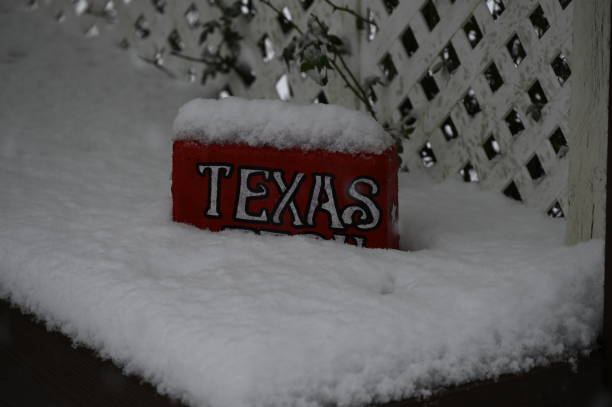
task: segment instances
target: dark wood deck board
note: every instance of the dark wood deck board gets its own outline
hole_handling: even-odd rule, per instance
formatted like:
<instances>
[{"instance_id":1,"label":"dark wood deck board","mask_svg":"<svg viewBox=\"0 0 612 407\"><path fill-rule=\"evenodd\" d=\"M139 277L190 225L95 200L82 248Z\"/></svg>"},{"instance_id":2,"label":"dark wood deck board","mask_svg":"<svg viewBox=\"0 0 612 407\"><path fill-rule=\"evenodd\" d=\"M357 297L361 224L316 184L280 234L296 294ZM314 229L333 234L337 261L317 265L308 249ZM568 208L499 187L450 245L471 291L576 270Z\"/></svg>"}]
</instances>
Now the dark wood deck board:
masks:
<instances>
[{"instance_id":1,"label":"dark wood deck board","mask_svg":"<svg viewBox=\"0 0 612 407\"><path fill-rule=\"evenodd\" d=\"M135 376L127 376L122 373L121 369L109 361L98 358L94 352L83 347L73 347L70 340L65 336L57 332L48 332L42 323L35 322L31 316L25 315L5 302L0 300L0 373L0 402L12 406L118 406L177 407L183 405L157 393L154 387Z\"/></svg>"},{"instance_id":2,"label":"dark wood deck board","mask_svg":"<svg viewBox=\"0 0 612 407\"><path fill-rule=\"evenodd\" d=\"M153 387L135 376L127 376L111 362L102 360L92 351L82 347L74 348L68 338L58 332L48 332L43 324L34 321L31 316L25 315L4 301L0 301L0 406L20 407L25 406L54 406L61 407L84 406L181 407L181 403L158 394ZM446 390L427 400L410 400L388 403L384 407L414 407L418 406L439 407L453 406L488 407L518 406L557 407L578 407L587 406L603 392L603 352L596 352L580 361L576 373L569 364L558 364L545 368L537 368L527 374L504 376L496 381L483 381Z\"/></svg>"}]
</instances>

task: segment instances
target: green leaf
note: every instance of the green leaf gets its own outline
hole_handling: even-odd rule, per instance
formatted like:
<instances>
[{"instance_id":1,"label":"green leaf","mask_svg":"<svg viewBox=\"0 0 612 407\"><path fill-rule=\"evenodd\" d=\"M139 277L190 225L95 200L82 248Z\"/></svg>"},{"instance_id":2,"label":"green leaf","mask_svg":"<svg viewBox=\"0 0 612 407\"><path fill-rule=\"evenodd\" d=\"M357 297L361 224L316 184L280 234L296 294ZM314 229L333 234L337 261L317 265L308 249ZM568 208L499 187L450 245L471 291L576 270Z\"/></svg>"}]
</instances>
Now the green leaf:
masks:
<instances>
[{"instance_id":1,"label":"green leaf","mask_svg":"<svg viewBox=\"0 0 612 407\"><path fill-rule=\"evenodd\" d=\"M315 68L316 67L315 64L312 63L312 61L303 61L300 66L300 72L306 72Z\"/></svg>"},{"instance_id":2,"label":"green leaf","mask_svg":"<svg viewBox=\"0 0 612 407\"><path fill-rule=\"evenodd\" d=\"M331 68L329 61L329 59L327 55L321 55L318 60L317 62L317 66L321 69L325 67L326 68Z\"/></svg>"},{"instance_id":3,"label":"green leaf","mask_svg":"<svg viewBox=\"0 0 612 407\"><path fill-rule=\"evenodd\" d=\"M409 138L409 137L413 132L414 134L415 128L407 128L403 130L403 135L405 138Z\"/></svg>"},{"instance_id":4,"label":"green leaf","mask_svg":"<svg viewBox=\"0 0 612 407\"><path fill-rule=\"evenodd\" d=\"M337 46L341 46L344 44L342 40L338 36L332 35L331 34L326 37L330 43Z\"/></svg>"},{"instance_id":5,"label":"green leaf","mask_svg":"<svg viewBox=\"0 0 612 407\"><path fill-rule=\"evenodd\" d=\"M430 69L432 73L438 73L445 65L444 61L443 60L439 60L433 65L431 69Z\"/></svg>"}]
</instances>

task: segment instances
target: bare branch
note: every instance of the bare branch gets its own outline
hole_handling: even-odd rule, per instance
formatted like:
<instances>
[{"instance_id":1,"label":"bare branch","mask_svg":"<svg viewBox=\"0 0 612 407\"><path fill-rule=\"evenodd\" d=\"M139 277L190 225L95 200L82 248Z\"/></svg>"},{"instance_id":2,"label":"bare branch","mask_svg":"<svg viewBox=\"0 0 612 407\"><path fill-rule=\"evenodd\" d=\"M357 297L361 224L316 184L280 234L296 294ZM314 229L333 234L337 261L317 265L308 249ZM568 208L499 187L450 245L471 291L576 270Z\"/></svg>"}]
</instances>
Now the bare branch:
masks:
<instances>
[{"instance_id":1,"label":"bare branch","mask_svg":"<svg viewBox=\"0 0 612 407\"><path fill-rule=\"evenodd\" d=\"M350 8L346 6L339 6L334 3L330 0L324 0L328 5L332 7L334 12L337 11L345 12L352 15L358 20L370 25L373 25L377 27L377 25L374 21L364 17L359 14Z\"/></svg>"},{"instance_id":2,"label":"bare branch","mask_svg":"<svg viewBox=\"0 0 612 407\"><path fill-rule=\"evenodd\" d=\"M171 78L175 79L176 77L172 72L162 65L160 64L154 59L147 58L139 55L140 58L147 63L148 63L152 65L156 68L163 72Z\"/></svg>"},{"instance_id":3,"label":"bare branch","mask_svg":"<svg viewBox=\"0 0 612 407\"><path fill-rule=\"evenodd\" d=\"M280 17L285 19L299 34L303 35L303 31L291 20L287 19L283 14L281 10L276 7L268 0L260 0L260 2L264 4L276 12Z\"/></svg>"}]
</instances>

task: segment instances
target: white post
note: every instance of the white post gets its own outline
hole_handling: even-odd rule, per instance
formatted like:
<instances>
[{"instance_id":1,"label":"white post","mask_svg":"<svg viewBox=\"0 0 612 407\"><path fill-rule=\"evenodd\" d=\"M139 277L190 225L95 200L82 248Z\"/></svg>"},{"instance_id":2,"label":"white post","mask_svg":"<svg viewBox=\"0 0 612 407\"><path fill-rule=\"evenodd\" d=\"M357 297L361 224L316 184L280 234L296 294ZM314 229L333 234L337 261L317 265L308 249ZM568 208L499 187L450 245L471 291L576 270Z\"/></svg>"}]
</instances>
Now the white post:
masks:
<instances>
[{"instance_id":1,"label":"white post","mask_svg":"<svg viewBox=\"0 0 612 407\"><path fill-rule=\"evenodd\" d=\"M593 238L603 238L605 234L607 148L610 54L610 0L581 0L574 3L574 43L571 57L572 81L569 146L569 204L567 242L572 244Z\"/></svg>"}]
</instances>

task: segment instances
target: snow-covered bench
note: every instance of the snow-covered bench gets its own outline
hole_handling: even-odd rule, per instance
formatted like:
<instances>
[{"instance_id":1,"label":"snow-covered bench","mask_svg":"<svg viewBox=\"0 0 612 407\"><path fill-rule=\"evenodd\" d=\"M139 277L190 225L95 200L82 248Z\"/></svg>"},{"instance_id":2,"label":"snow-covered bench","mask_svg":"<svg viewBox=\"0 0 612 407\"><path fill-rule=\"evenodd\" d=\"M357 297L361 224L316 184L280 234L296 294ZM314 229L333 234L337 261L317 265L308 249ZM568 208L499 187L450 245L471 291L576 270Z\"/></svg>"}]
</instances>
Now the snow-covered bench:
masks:
<instances>
[{"instance_id":1,"label":"snow-covered bench","mask_svg":"<svg viewBox=\"0 0 612 407\"><path fill-rule=\"evenodd\" d=\"M581 8L569 0L511 1L474 1L404 1L385 11L385 1L366 0L360 4L380 21L378 36L369 42L360 31L354 35L364 58L355 62L363 76L395 63L397 70L389 88L376 89L382 119L400 116L413 107L422 117L403 154L412 173L400 175L400 245L412 252L368 250L299 238L252 237L230 231L213 234L169 222L168 193L167 143L159 135L179 104L202 92L198 88L182 99L175 88L145 70L134 73L110 47L79 43L79 58L30 40L29 55L9 50L2 66L11 66L6 83L6 136L2 140L3 223L0 232L3 295L159 386L161 390L195 404L227 405L346 404L424 395L441 388L507 373L519 373L555 360L570 360L593 347L601 330L603 246L597 241L565 247L565 221L546 220L518 204L453 181L437 184L413 170L421 168L438 179L455 177L461 169L463 178L522 199L542 212L568 216L569 242L604 236L608 51L609 1L596 0ZM184 39L198 32L185 24L184 2L167 2L166 14L159 13L152 2L115 2L118 12L117 38L145 59L162 54L157 45L167 41L171 19ZM274 97L274 83L292 86L294 99L352 104L343 89L328 87L325 92L306 85L297 72L286 73L283 60L256 61L257 80L249 88L233 76L227 79L234 94ZM246 25L251 52L264 33L279 46L291 39L273 26L277 21L261 11ZM201 69L167 55L157 61L162 68L193 79ZM429 71L450 50L457 51L460 67ZM423 9L432 17L432 4L441 21L433 30L424 23ZM297 2L288 5L296 22L310 13ZM56 120L58 110L83 119L77 131L67 119ZM55 17L74 2L50 2ZM18 44L38 31L3 36ZM58 32L40 23L44 38L54 39ZM70 88L70 97L54 98L50 92ZM201 51L198 41L186 41L187 50ZM102 69L90 62L115 61ZM39 81L22 81L23 71ZM101 109L95 101L113 100ZM85 12L80 21L95 18ZM148 38L138 38L146 26ZM203 169L205 181L213 170Z\"/></svg>"}]
</instances>

